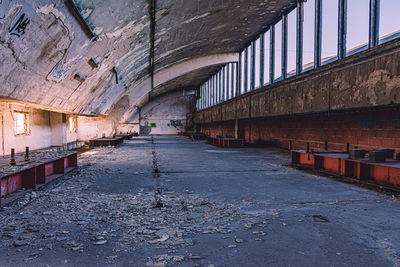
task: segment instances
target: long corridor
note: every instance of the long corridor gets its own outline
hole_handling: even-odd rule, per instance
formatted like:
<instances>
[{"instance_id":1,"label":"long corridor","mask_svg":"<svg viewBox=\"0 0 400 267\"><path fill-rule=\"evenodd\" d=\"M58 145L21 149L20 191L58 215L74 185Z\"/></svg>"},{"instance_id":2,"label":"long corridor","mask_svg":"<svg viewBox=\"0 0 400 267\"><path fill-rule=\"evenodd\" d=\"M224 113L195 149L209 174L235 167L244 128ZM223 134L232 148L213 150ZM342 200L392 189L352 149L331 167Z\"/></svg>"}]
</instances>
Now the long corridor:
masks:
<instances>
[{"instance_id":1,"label":"long corridor","mask_svg":"<svg viewBox=\"0 0 400 267\"><path fill-rule=\"evenodd\" d=\"M326 178L307 173L288 167L290 160L290 152L269 148L223 149L180 137L155 136L137 138L117 147L97 148L79 155L79 169L49 185L0 210L1 237L0 250L0 266L243 266L400 266L400 203L397 198Z\"/></svg>"}]
</instances>

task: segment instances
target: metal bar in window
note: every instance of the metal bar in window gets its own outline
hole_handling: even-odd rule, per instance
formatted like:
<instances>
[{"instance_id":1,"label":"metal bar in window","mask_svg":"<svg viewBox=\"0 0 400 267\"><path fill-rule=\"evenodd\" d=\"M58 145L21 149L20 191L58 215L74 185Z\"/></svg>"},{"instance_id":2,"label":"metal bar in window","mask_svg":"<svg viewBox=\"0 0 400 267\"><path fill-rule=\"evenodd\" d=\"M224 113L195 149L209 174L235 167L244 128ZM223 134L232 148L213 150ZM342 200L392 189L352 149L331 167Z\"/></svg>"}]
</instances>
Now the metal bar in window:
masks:
<instances>
[{"instance_id":1,"label":"metal bar in window","mask_svg":"<svg viewBox=\"0 0 400 267\"><path fill-rule=\"evenodd\" d=\"M234 92L234 63L232 63L230 64L231 74L230 72L231 80L231 89L230 87L231 91L231 98L233 99L235 97Z\"/></svg>"},{"instance_id":2,"label":"metal bar in window","mask_svg":"<svg viewBox=\"0 0 400 267\"><path fill-rule=\"evenodd\" d=\"M297 29L296 44L296 73L299 74L302 72L303 65L302 61L303 61L302 55L303 55L303 19L304 12L303 7L304 9L304 3L303 1L299 1L297 7L297 24L296 31Z\"/></svg>"},{"instance_id":3,"label":"metal bar in window","mask_svg":"<svg viewBox=\"0 0 400 267\"><path fill-rule=\"evenodd\" d=\"M263 33L260 37L260 70L259 68L260 74L260 87L263 87L264 83L264 59L265 61L264 48L265 44L264 43L264 35Z\"/></svg>"},{"instance_id":4,"label":"metal bar in window","mask_svg":"<svg viewBox=\"0 0 400 267\"><path fill-rule=\"evenodd\" d=\"M222 80L222 87L221 85L222 93L222 101L220 102L224 102L225 100L225 68L224 66L221 70Z\"/></svg>"},{"instance_id":5,"label":"metal bar in window","mask_svg":"<svg viewBox=\"0 0 400 267\"><path fill-rule=\"evenodd\" d=\"M315 54L314 63L316 68L320 66L321 66L321 53L322 33L322 0L315 0L315 43L314 48Z\"/></svg>"},{"instance_id":6,"label":"metal bar in window","mask_svg":"<svg viewBox=\"0 0 400 267\"><path fill-rule=\"evenodd\" d=\"M369 31L369 48L374 47L378 45L379 39L379 17L380 11L379 13L380 4L380 0L370 0L370 17L369 22L370 26Z\"/></svg>"},{"instance_id":7,"label":"metal bar in window","mask_svg":"<svg viewBox=\"0 0 400 267\"><path fill-rule=\"evenodd\" d=\"M287 76L287 60L288 50L287 52L288 44L288 19L287 15L283 15L282 18L282 52L281 50L282 56L282 79L285 79Z\"/></svg>"},{"instance_id":8,"label":"metal bar in window","mask_svg":"<svg viewBox=\"0 0 400 267\"><path fill-rule=\"evenodd\" d=\"M338 58L342 60L345 56L346 52L346 28L347 28L346 24L346 20L347 14L346 16L347 5L346 0L339 0L339 14L338 33Z\"/></svg>"},{"instance_id":9,"label":"metal bar in window","mask_svg":"<svg viewBox=\"0 0 400 267\"><path fill-rule=\"evenodd\" d=\"M242 74L241 76L242 68L242 56L240 53L239 57L238 68L238 86L239 86L237 91L237 96L241 95L240 94L241 88L241 84Z\"/></svg>"},{"instance_id":10,"label":"metal bar in window","mask_svg":"<svg viewBox=\"0 0 400 267\"><path fill-rule=\"evenodd\" d=\"M251 47L251 62L250 71L251 79L250 90L254 90L255 88L255 63L256 47L255 43L253 40Z\"/></svg>"},{"instance_id":11,"label":"metal bar in window","mask_svg":"<svg viewBox=\"0 0 400 267\"><path fill-rule=\"evenodd\" d=\"M248 63L249 65L248 58L248 50L246 47L244 54L244 76L243 74L244 82L244 88L243 92L246 93L248 89L247 87L248 81Z\"/></svg>"},{"instance_id":12,"label":"metal bar in window","mask_svg":"<svg viewBox=\"0 0 400 267\"><path fill-rule=\"evenodd\" d=\"M275 48L275 27L273 24L270 28L270 65L270 74L269 72L270 78L270 83L273 83L274 81L274 74L275 60L274 56Z\"/></svg>"}]
</instances>

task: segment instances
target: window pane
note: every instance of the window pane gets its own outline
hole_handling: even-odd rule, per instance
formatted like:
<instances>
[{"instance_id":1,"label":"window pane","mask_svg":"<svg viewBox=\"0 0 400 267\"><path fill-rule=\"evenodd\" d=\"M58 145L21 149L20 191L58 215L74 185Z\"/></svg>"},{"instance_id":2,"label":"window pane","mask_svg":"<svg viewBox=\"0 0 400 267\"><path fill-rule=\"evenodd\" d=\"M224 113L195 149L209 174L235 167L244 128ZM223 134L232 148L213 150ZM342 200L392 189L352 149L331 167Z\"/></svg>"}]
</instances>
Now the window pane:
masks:
<instances>
[{"instance_id":1,"label":"window pane","mask_svg":"<svg viewBox=\"0 0 400 267\"><path fill-rule=\"evenodd\" d=\"M254 72L255 76L254 75L255 83L255 88L259 88L260 86L260 63L261 57L260 59L261 45L261 40L260 38L255 41L255 68Z\"/></svg>"},{"instance_id":2,"label":"window pane","mask_svg":"<svg viewBox=\"0 0 400 267\"><path fill-rule=\"evenodd\" d=\"M225 101L226 97L226 92L225 94L226 90L225 92L226 87L225 78L226 80L225 66L221 71L222 87L222 102Z\"/></svg>"},{"instance_id":3,"label":"window pane","mask_svg":"<svg viewBox=\"0 0 400 267\"><path fill-rule=\"evenodd\" d=\"M229 98L229 89L228 91L229 87L229 64L227 64L224 68L225 77L224 75L225 94L225 100L228 100Z\"/></svg>"},{"instance_id":4,"label":"window pane","mask_svg":"<svg viewBox=\"0 0 400 267\"><path fill-rule=\"evenodd\" d=\"M380 0L380 10L379 39L379 43L381 43L400 37L400 21L397 17L400 13L400 0Z\"/></svg>"},{"instance_id":5,"label":"window pane","mask_svg":"<svg viewBox=\"0 0 400 267\"><path fill-rule=\"evenodd\" d=\"M233 64L233 96L234 98L237 94L237 84L238 80L237 82L238 77L237 76L237 72L238 64Z\"/></svg>"},{"instance_id":6,"label":"window pane","mask_svg":"<svg viewBox=\"0 0 400 267\"><path fill-rule=\"evenodd\" d=\"M338 33L338 12L339 7L338 4L338 0L322 0L322 35L321 62L324 64L337 60Z\"/></svg>"},{"instance_id":7,"label":"window pane","mask_svg":"<svg viewBox=\"0 0 400 267\"><path fill-rule=\"evenodd\" d=\"M270 83L270 31L267 31L264 35L264 63L263 61L264 67L264 85Z\"/></svg>"},{"instance_id":8,"label":"window pane","mask_svg":"<svg viewBox=\"0 0 400 267\"><path fill-rule=\"evenodd\" d=\"M251 87L251 83L252 65L252 45L250 45L247 49L247 84L246 88L248 92L249 91L253 89Z\"/></svg>"},{"instance_id":9,"label":"window pane","mask_svg":"<svg viewBox=\"0 0 400 267\"><path fill-rule=\"evenodd\" d=\"M281 62L282 56L282 21L280 21L276 24L275 25L275 47L274 58L275 62L274 75L274 80L277 81L281 79L281 70L282 66Z\"/></svg>"},{"instance_id":10,"label":"window pane","mask_svg":"<svg viewBox=\"0 0 400 267\"><path fill-rule=\"evenodd\" d=\"M243 94L245 91L245 52L244 50L241 54L240 75L240 94Z\"/></svg>"},{"instance_id":11,"label":"window pane","mask_svg":"<svg viewBox=\"0 0 400 267\"><path fill-rule=\"evenodd\" d=\"M15 134L21 134L25 133L25 114L21 113L15 113Z\"/></svg>"},{"instance_id":12,"label":"window pane","mask_svg":"<svg viewBox=\"0 0 400 267\"><path fill-rule=\"evenodd\" d=\"M297 9L294 9L288 16L288 49L287 56L288 54L287 63L287 78L296 74L296 40L297 34Z\"/></svg>"},{"instance_id":13,"label":"window pane","mask_svg":"<svg viewBox=\"0 0 400 267\"><path fill-rule=\"evenodd\" d=\"M354 1L347 1L347 25L346 48L346 55L351 55L358 52L368 48L369 36L369 4L370 0L360 0Z\"/></svg>"},{"instance_id":14,"label":"window pane","mask_svg":"<svg viewBox=\"0 0 400 267\"><path fill-rule=\"evenodd\" d=\"M304 3L304 7L303 36L303 71L306 71L310 69L314 68L314 51L315 17L315 0L309 0Z\"/></svg>"},{"instance_id":15,"label":"window pane","mask_svg":"<svg viewBox=\"0 0 400 267\"><path fill-rule=\"evenodd\" d=\"M211 91L211 106L215 105L214 104L214 94L215 90L214 83L214 77L211 77L210 81Z\"/></svg>"}]
</instances>

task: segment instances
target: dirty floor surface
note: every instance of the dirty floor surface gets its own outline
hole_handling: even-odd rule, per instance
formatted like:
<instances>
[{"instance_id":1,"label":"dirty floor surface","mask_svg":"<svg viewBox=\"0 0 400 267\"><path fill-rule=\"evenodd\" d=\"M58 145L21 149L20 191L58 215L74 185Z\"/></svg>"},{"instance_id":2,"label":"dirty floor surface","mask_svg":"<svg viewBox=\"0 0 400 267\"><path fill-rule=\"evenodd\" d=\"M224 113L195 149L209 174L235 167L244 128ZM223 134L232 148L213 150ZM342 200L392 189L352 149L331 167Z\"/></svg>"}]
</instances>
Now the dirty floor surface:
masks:
<instances>
[{"instance_id":1,"label":"dirty floor surface","mask_svg":"<svg viewBox=\"0 0 400 267\"><path fill-rule=\"evenodd\" d=\"M0 210L0 266L360 266L400 266L400 201L394 197L314 175L287 167L290 156L288 152L275 149L227 149L213 147L202 142L194 142L182 137L142 137L127 142L116 148L97 148L79 156L80 168L38 191L28 195L19 201Z\"/></svg>"}]
</instances>

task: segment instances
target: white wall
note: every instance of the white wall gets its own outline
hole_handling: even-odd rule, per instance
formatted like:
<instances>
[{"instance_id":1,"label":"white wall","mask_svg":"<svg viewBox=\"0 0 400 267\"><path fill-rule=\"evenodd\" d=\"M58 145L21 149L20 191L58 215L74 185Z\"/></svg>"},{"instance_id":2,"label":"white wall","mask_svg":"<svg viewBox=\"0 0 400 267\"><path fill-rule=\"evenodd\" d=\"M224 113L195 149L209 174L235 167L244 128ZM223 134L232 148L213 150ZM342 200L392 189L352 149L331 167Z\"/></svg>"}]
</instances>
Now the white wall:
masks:
<instances>
[{"instance_id":1,"label":"white wall","mask_svg":"<svg viewBox=\"0 0 400 267\"><path fill-rule=\"evenodd\" d=\"M140 134L168 135L169 134L174 135L180 132L184 132L186 126L187 116L191 111L190 109L194 100L194 96L183 96L182 90L153 99L141 109L141 118L140 123L141 129ZM137 111L132 119L126 124L119 125L117 131L128 132L139 131L139 115ZM156 127L151 127L152 122L156 124Z\"/></svg>"},{"instance_id":2,"label":"white wall","mask_svg":"<svg viewBox=\"0 0 400 267\"><path fill-rule=\"evenodd\" d=\"M0 103L1 123L0 139L1 149L1 154L6 155L10 154L11 148L15 148L17 153L25 151L25 147L29 146L31 150L45 148L51 146L50 112L30 108L20 105L5 103ZM14 135L14 119L13 115L14 111L29 112L30 135Z\"/></svg>"}]
</instances>

